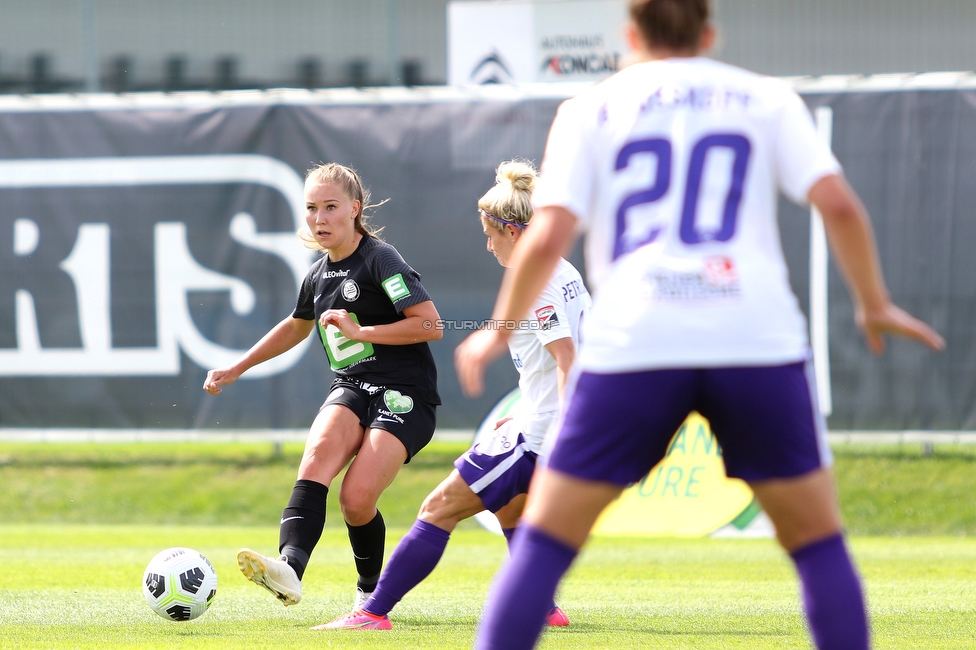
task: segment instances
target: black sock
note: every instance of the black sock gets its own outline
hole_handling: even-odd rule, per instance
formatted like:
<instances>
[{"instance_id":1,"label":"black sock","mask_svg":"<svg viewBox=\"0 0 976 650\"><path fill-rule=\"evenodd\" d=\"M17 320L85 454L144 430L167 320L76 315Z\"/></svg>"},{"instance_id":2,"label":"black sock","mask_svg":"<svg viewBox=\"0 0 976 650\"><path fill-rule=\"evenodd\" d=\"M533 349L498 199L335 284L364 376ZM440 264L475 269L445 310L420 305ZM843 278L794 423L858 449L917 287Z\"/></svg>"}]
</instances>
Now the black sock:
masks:
<instances>
[{"instance_id":1,"label":"black sock","mask_svg":"<svg viewBox=\"0 0 976 650\"><path fill-rule=\"evenodd\" d=\"M365 592L372 592L377 584L382 568L384 556L386 527L382 516L377 509L376 516L367 524L360 526L352 526L346 523L359 577L357 583L357 587Z\"/></svg>"},{"instance_id":2,"label":"black sock","mask_svg":"<svg viewBox=\"0 0 976 650\"><path fill-rule=\"evenodd\" d=\"M288 563L296 572L298 578L302 579L312 551L321 537L325 522L328 487L315 481L300 479L296 481L288 504L282 514L279 536L279 552L287 558Z\"/></svg>"}]
</instances>

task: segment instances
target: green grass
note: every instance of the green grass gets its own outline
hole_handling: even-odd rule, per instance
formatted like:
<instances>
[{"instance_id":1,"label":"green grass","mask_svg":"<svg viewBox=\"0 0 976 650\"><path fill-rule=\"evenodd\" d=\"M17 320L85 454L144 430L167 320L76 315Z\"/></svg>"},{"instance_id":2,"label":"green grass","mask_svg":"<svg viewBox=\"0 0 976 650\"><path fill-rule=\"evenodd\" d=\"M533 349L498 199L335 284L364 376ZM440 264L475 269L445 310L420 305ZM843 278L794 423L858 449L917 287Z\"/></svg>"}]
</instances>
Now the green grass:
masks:
<instances>
[{"instance_id":1,"label":"green grass","mask_svg":"<svg viewBox=\"0 0 976 650\"><path fill-rule=\"evenodd\" d=\"M290 494L301 453L301 444L285 444L277 454L270 443L208 444L100 444L0 443L0 521L10 523L56 523L265 525L277 519ZM923 456L920 445L848 445L835 446L835 468L843 515L849 532L857 536L976 535L976 445L936 445L931 455ZM389 525L410 526L425 495L449 472L452 460L466 449L466 443L433 442L405 467L379 503ZM327 527L343 528L332 496Z\"/></svg>"},{"instance_id":2,"label":"green grass","mask_svg":"<svg viewBox=\"0 0 976 650\"><path fill-rule=\"evenodd\" d=\"M971 497L976 489L976 445L936 445L930 455L923 455L921 446L917 444L887 445L851 445L835 446L835 469L843 514L849 531L857 535L976 535L976 500Z\"/></svg>"},{"instance_id":3,"label":"green grass","mask_svg":"<svg viewBox=\"0 0 976 650\"><path fill-rule=\"evenodd\" d=\"M26 524L0 526L0 644L3 648L305 648L464 648L470 645L487 586L504 553L504 541L481 530L457 531L440 566L393 611L393 633L312 632L307 629L349 609L353 576L352 560L342 531L327 531L306 574L303 603L287 609L239 575L234 558L238 545L263 545L277 536L275 527L99 526ZM799 610L792 567L769 540L675 540L599 539L588 547L564 584L558 600L571 615L572 627L547 633L542 648L780 649L809 647ZM852 545L868 587L877 648L906 649L976 648L976 542L963 539L931 538L919 539L855 538ZM171 623L152 614L141 596L139 580L147 560L161 548L183 544L199 549L214 562L221 583L213 607L201 619L187 623ZM391 544L404 530L391 530Z\"/></svg>"},{"instance_id":4,"label":"green grass","mask_svg":"<svg viewBox=\"0 0 976 650\"><path fill-rule=\"evenodd\" d=\"M270 443L210 444L94 444L0 443L0 521L24 523L193 524L265 525L277 520L291 492L302 451L301 444L284 444L277 451ZM410 525L427 493L448 475L452 461L468 447L464 443L431 443L406 466L379 503L385 519L391 524ZM344 528L334 498L330 495L329 527Z\"/></svg>"},{"instance_id":5,"label":"green grass","mask_svg":"<svg viewBox=\"0 0 976 650\"><path fill-rule=\"evenodd\" d=\"M316 633L306 629L348 610L355 576L351 554L334 498L330 498L329 523L305 578L306 597L298 607L285 608L240 576L234 556L241 545L272 553L278 540L276 523L294 480L301 447L243 443L170 445L0 444L0 647L5 648L416 648L469 648L488 585L505 553L504 541L467 521L456 531L439 568L395 609L393 633ZM564 583L558 599L572 617L572 627L547 633L541 648L808 648L792 566L771 540L693 540L606 538L592 541ZM976 551L975 448L940 445L927 457L918 445L882 446L846 445L835 448L837 478L853 551L866 582L877 648L976 648ZM141 572L155 552L175 544L197 548L213 561L221 580L215 605L199 620L180 624L164 621L149 610L140 593ZM388 552L409 526L424 495L444 477L465 444L434 443L405 468L379 504L390 527Z\"/></svg>"}]
</instances>

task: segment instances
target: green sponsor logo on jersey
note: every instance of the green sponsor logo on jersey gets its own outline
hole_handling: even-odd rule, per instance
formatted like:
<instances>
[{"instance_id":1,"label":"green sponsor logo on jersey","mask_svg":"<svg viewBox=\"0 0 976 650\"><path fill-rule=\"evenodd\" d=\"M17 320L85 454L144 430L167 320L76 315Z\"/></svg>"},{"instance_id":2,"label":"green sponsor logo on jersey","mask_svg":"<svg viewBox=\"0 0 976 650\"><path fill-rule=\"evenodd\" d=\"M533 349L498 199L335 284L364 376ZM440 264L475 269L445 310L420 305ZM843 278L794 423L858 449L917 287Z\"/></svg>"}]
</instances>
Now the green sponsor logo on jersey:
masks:
<instances>
[{"instance_id":1,"label":"green sponsor logo on jersey","mask_svg":"<svg viewBox=\"0 0 976 650\"><path fill-rule=\"evenodd\" d=\"M388 389L384 394L384 401L390 411L396 414L402 414L410 412L412 410L414 403L412 398L395 390Z\"/></svg>"},{"instance_id":2,"label":"green sponsor logo on jersey","mask_svg":"<svg viewBox=\"0 0 976 650\"><path fill-rule=\"evenodd\" d=\"M411 294L403 278L402 274L399 273L385 280L381 283L383 288L392 302L394 302Z\"/></svg>"},{"instance_id":3,"label":"green sponsor logo on jersey","mask_svg":"<svg viewBox=\"0 0 976 650\"><path fill-rule=\"evenodd\" d=\"M321 338L330 361L330 366L333 371L347 367L374 354L372 343L351 340L344 336L338 328L333 325L323 327L321 322L317 322ZM348 313L352 320L359 325L358 317L352 313Z\"/></svg>"}]
</instances>

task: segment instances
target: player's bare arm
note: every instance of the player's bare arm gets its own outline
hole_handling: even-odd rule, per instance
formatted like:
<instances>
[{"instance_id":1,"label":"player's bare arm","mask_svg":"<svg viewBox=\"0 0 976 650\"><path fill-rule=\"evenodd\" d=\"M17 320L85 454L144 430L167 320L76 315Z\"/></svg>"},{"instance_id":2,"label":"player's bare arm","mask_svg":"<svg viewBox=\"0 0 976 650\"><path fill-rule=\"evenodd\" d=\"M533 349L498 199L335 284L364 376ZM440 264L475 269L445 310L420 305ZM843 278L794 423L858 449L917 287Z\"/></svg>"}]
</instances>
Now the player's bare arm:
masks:
<instances>
[{"instance_id":1,"label":"player's bare arm","mask_svg":"<svg viewBox=\"0 0 976 650\"><path fill-rule=\"evenodd\" d=\"M425 301L403 309L404 320L384 325L362 326L353 321L346 310L340 309L327 310L320 316L320 322L323 326L334 325L347 339L385 345L405 345L442 339L443 331L435 325L440 317L432 301Z\"/></svg>"},{"instance_id":2,"label":"player's bare arm","mask_svg":"<svg viewBox=\"0 0 976 650\"><path fill-rule=\"evenodd\" d=\"M514 253L511 267L506 271L492 317L495 321L513 321L522 318L529 310L551 276L560 258L568 252L574 240L577 218L565 208L553 206L539 209L534 214L532 228L526 230L521 243ZM469 396L479 396L483 389L483 377L486 367L506 350L507 341L512 333L502 328L488 330L480 330L467 337L455 351L455 365L462 390Z\"/></svg>"},{"instance_id":3,"label":"player's bare arm","mask_svg":"<svg viewBox=\"0 0 976 650\"><path fill-rule=\"evenodd\" d=\"M575 359L576 351L572 338L567 337L551 342L545 346L546 350L552 355L556 362L557 385L560 402L563 403L565 385L571 367Z\"/></svg>"},{"instance_id":4,"label":"player's bare arm","mask_svg":"<svg viewBox=\"0 0 976 650\"><path fill-rule=\"evenodd\" d=\"M869 216L857 196L842 176L834 174L826 176L815 183L809 193L809 200L821 213L829 242L855 302L857 324L865 335L869 349L876 354L884 352L883 334L894 334L917 340L935 350L944 349L944 339L932 328L892 303L885 285Z\"/></svg>"},{"instance_id":5,"label":"player's bare arm","mask_svg":"<svg viewBox=\"0 0 976 650\"><path fill-rule=\"evenodd\" d=\"M283 353L292 348L307 338L313 327L314 321L295 318L290 316L281 321L249 350L233 365L223 368L210 370L203 386L204 390L213 395L219 395L223 386L233 383L248 369Z\"/></svg>"}]
</instances>

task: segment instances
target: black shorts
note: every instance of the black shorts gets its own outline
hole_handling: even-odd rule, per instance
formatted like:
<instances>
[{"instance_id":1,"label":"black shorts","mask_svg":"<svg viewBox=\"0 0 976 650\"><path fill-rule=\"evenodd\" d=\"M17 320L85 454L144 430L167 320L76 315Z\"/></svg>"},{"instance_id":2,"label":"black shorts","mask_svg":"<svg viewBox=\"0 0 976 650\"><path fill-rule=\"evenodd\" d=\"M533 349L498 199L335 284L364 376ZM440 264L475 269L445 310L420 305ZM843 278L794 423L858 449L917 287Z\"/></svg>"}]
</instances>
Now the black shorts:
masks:
<instances>
[{"instance_id":1,"label":"black shorts","mask_svg":"<svg viewBox=\"0 0 976 650\"><path fill-rule=\"evenodd\" d=\"M405 389L394 389L364 382L351 378L336 378L331 385L329 395L319 410L335 404L346 406L358 417L363 428L375 428L384 430L396 437L408 451L405 463L409 463L412 457L431 441L436 424L435 405L415 399Z\"/></svg>"}]
</instances>

